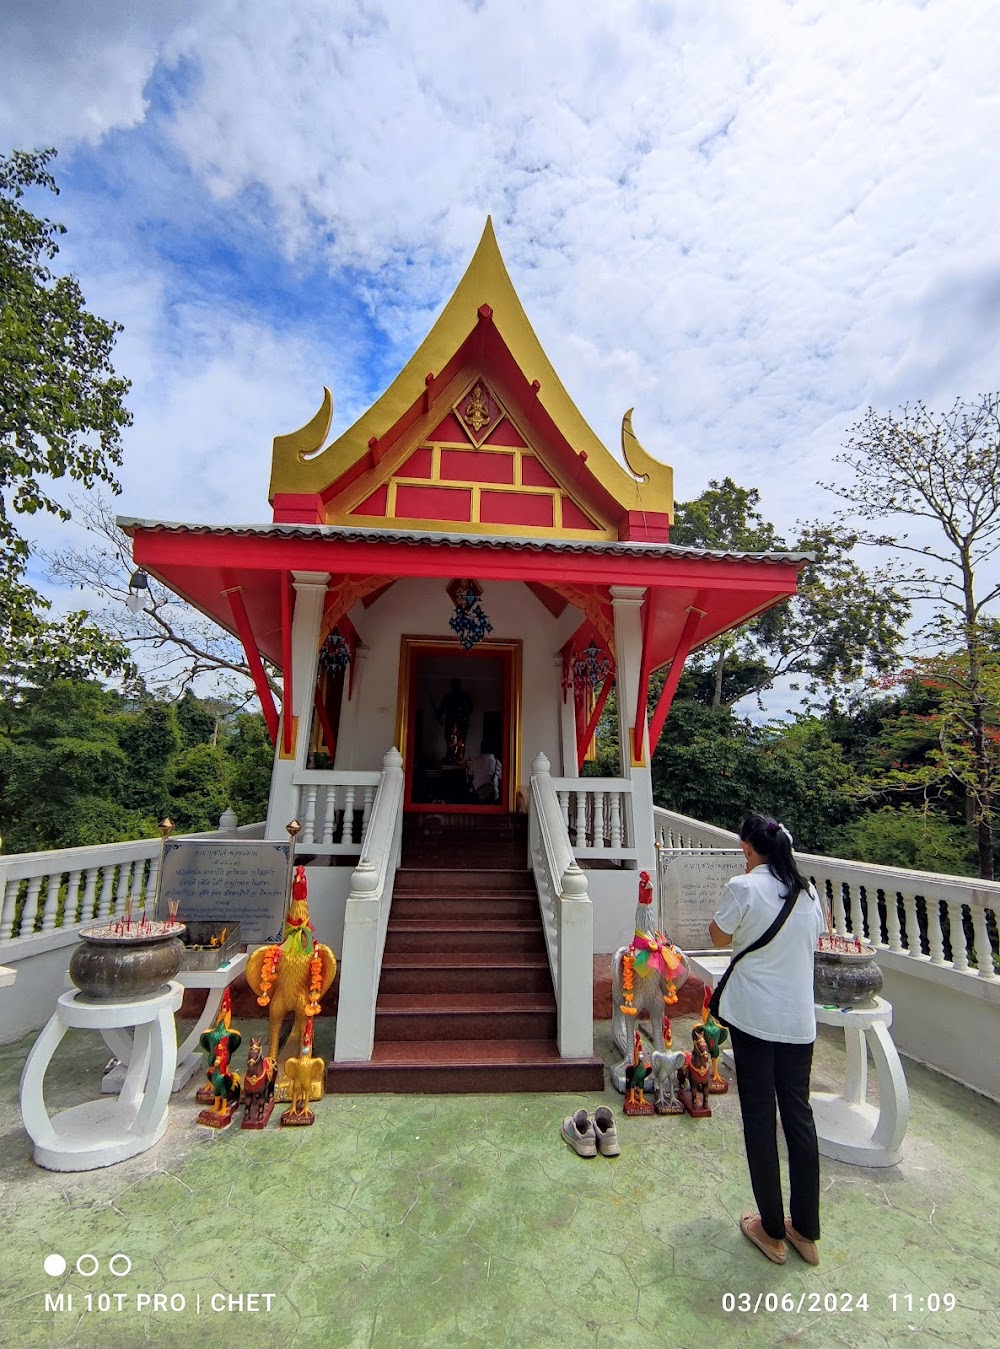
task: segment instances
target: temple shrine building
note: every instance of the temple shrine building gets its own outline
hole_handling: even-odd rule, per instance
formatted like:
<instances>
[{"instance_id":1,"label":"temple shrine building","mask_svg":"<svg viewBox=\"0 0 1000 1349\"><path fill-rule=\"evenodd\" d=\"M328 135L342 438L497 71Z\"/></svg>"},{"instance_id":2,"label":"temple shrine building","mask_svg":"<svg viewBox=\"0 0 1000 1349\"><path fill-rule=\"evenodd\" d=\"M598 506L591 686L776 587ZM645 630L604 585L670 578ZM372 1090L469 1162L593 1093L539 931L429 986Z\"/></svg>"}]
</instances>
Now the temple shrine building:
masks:
<instances>
[{"instance_id":1,"label":"temple shrine building","mask_svg":"<svg viewBox=\"0 0 1000 1349\"><path fill-rule=\"evenodd\" d=\"M477 1059L463 1014L491 1027L490 1045L543 1042L568 1065L590 1060L593 955L614 950L630 938L639 870L655 871L650 755L669 728L670 703L688 653L793 595L803 555L723 553L671 544L673 471L643 450L625 414L619 462L589 427L549 362L523 310L488 223L469 267L421 346L381 396L350 428L331 441L332 396L302 429L274 438L269 497L273 518L257 525L200 525L133 519L120 522L131 536L136 564L240 639L276 750L265 837L283 839L288 821L299 820L298 859L307 862L312 920L342 961L335 1067L436 1062L448 1042L470 1063ZM613 779L587 775L597 725L612 689L618 709L620 769ZM543 929L533 961L516 959L531 923ZM273 699L262 661L280 670L281 708ZM651 675L666 669L662 695L647 714ZM420 997L429 998L424 1045L415 1037ZM502 1074L519 1055L494 1049L491 1069ZM464 908L465 924L444 921Z\"/></svg>"}]
</instances>

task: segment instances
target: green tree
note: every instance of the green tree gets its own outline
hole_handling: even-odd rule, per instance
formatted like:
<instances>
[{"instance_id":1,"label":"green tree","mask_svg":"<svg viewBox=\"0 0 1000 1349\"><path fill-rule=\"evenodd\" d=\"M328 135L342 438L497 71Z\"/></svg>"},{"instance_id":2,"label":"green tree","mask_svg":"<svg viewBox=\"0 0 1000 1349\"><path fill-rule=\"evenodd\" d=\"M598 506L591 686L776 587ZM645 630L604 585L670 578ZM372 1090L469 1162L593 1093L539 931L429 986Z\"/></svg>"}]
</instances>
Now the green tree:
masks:
<instances>
[{"instance_id":1,"label":"green tree","mask_svg":"<svg viewBox=\"0 0 1000 1349\"><path fill-rule=\"evenodd\" d=\"M814 561L801 576L796 596L706 646L692 658L692 671L711 681L711 706L727 707L750 695L759 695L780 677L793 677L792 689L802 687L815 698L835 699L845 688L894 668L909 607L884 574L866 572L852 559L859 537L850 531L827 524L798 525L795 539L788 545L759 512L759 491L740 487L729 477L714 482L695 501L678 504L670 541L724 551L749 552L787 551L812 553Z\"/></svg>"},{"instance_id":2,"label":"green tree","mask_svg":"<svg viewBox=\"0 0 1000 1349\"><path fill-rule=\"evenodd\" d=\"M933 413L922 403L903 407L898 414L881 414L872 409L851 430L845 451L838 460L854 471L850 485L829 485L850 507L843 515L871 522L871 530L859 536L864 542L921 558L920 566L907 568L899 584L912 597L930 607L931 616L917 635L925 673L945 690L948 707L940 768L964 789L968 821L976 837L980 877L993 878L993 832L997 800L996 760L991 748L991 725L996 719L996 682L991 657L996 645L996 628L989 611L1000 596L1000 584L981 580L1000 546L1000 393L990 393L971 404L958 400L946 414ZM885 521L899 523L895 530L885 528Z\"/></svg>"},{"instance_id":3,"label":"green tree","mask_svg":"<svg viewBox=\"0 0 1000 1349\"><path fill-rule=\"evenodd\" d=\"M167 777L171 815L180 832L198 832L216 829L221 815L229 803L229 764L222 749L206 742L180 751L171 762Z\"/></svg>"},{"instance_id":4,"label":"green tree","mask_svg":"<svg viewBox=\"0 0 1000 1349\"><path fill-rule=\"evenodd\" d=\"M103 481L118 491L114 470L122 461L122 431L132 420L123 402L130 384L114 373L110 357L119 326L89 313L77 280L52 269L65 226L34 214L23 204L26 193L36 189L59 192L49 168L55 151L16 152L0 160L0 666L7 682L23 677L51 657L59 674L89 669L115 673L129 669L126 652L90 626L81 612L62 625L49 625L43 617L50 604L26 581L29 545L18 526L17 517L43 511L68 519L68 510L51 494L50 482L68 477L88 487Z\"/></svg>"},{"instance_id":5,"label":"green tree","mask_svg":"<svg viewBox=\"0 0 1000 1349\"><path fill-rule=\"evenodd\" d=\"M265 820L269 798L274 751L263 718L260 714L242 713L236 716L234 726L226 742L225 749L231 765L229 802L242 825Z\"/></svg>"},{"instance_id":6,"label":"green tree","mask_svg":"<svg viewBox=\"0 0 1000 1349\"><path fill-rule=\"evenodd\" d=\"M975 875L977 858L974 846L944 815L930 808L920 810L905 804L898 808L886 807L861 814L834 835L833 850L839 855L875 864L961 875Z\"/></svg>"},{"instance_id":7,"label":"green tree","mask_svg":"<svg viewBox=\"0 0 1000 1349\"><path fill-rule=\"evenodd\" d=\"M66 847L138 837L155 832L156 822L122 803L130 765L117 734L118 696L96 684L57 679L0 705L0 817L5 847L13 852Z\"/></svg>"}]
</instances>

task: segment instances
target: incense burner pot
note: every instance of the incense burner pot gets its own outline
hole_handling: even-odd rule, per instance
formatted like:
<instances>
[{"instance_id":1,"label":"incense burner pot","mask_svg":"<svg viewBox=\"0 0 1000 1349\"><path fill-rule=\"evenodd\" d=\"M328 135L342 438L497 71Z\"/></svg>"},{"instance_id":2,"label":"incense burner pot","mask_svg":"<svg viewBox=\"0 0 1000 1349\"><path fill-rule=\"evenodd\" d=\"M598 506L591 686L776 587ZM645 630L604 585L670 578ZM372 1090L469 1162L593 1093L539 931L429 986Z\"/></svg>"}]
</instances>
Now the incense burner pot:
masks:
<instances>
[{"instance_id":1,"label":"incense burner pot","mask_svg":"<svg viewBox=\"0 0 1000 1349\"><path fill-rule=\"evenodd\" d=\"M883 974L876 961L874 948L859 942L856 948L837 950L820 948L816 950L814 960L814 999L817 1004L841 1007L870 1007L883 987Z\"/></svg>"},{"instance_id":2,"label":"incense burner pot","mask_svg":"<svg viewBox=\"0 0 1000 1349\"><path fill-rule=\"evenodd\" d=\"M142 922L125 926L119 922L80 931L81 942L74 952L69 965L70 978L87 1000L97 1002L129 1002L151 997L161 992L180 969L185 949L182 938L185 929L182 924L162 922Z\"/></svg>"}]
</instances>

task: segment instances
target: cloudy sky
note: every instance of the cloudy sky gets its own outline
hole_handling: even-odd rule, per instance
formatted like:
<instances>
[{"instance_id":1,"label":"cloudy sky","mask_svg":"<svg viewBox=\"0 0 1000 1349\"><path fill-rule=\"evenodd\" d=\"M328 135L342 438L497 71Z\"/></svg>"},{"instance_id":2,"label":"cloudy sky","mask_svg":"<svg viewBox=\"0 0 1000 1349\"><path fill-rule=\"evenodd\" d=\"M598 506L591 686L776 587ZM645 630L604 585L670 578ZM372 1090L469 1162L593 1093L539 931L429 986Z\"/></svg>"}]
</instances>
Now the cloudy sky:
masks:
<instances>
[{"instance_id":1,"label":"cloudy sky","mask_svg":"<svg viewBox=\"0 0 1000 1349\"><path fill-rule=\"evenodd\" d=\"M265 520L271 438L308 420L329 383L339 432L377 395L418 343L469 261L488 212L525 307L565 384L600 437L614 449L626 407L646 448L674 466L678 500L726 474L761 490L763 511L784 529L835 507L818 488L850 427L869 404L887 410L918 396L937 408L997 387L1000 369L1000 238L996 165L1000 135L1000 7L988 0L605 0L299 0L291 6L248 0L8 0L0 9L0 150L57 145L61 199L40 205L70 226L60 258L79 275L91 308L125 324L115 363L133 382L122 513L221 522Z\"/></svg>"}]
</instances>

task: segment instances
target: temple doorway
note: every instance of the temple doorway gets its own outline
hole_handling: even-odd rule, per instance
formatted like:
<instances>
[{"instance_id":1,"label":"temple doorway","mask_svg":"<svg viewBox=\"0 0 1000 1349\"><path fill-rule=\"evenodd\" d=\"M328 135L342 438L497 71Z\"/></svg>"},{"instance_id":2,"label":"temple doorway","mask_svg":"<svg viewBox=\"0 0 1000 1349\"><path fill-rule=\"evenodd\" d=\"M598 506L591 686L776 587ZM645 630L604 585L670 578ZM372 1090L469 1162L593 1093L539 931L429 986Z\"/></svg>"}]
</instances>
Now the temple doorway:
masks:
<instances>
[{"instance_id":1,"label":"temple doorway","mask_svg":"<svg viewBox=\"0 0 1000 1349\"><path fill-rule=\"evenodd\" d=\"M407 809L490 811L511 811L517 779L518 709L514 670L519 685L520 643L486 641L467 652L455 641L404 638L401 688L405 704L400 718L406 781Z\"/></svg>"}]
</instances>

